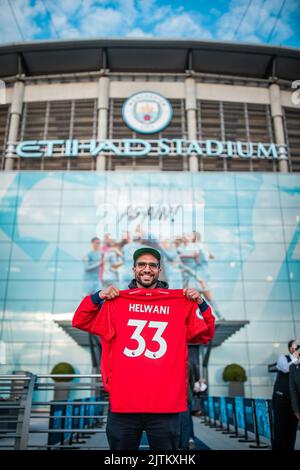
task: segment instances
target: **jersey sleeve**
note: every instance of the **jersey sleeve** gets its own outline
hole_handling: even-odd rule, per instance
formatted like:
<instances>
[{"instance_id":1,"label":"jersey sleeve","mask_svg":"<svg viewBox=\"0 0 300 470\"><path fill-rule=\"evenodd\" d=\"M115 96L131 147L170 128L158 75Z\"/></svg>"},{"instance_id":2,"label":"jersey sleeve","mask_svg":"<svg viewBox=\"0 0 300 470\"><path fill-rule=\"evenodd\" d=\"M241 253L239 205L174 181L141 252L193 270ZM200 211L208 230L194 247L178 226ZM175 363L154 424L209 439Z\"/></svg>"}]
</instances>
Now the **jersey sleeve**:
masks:
<instances>
[{"instance_id":1,"label":"jersey sleeve","mask_svg":"<svg viewBox=\"0 0 300 470\"><path fill-rule=\"evenodd\" d=\"M194 302L190 301L187 301L187 304L188 314L186 318L187 334L187 341L189 341L194 337L198 335L208 328L202 316L202 314L200 310L198 305Z\"/></svg>"},{"instance_id":2,"label":"jersey sleeve","mask_svg":"<svg viewBox=\"0 0 300 470\"><path fill-rule=\"evenodd\" d=\"M86 296L81 302L77 308L74 314L72 321L72 326L74 327L91 333L91 329L94 322L98 314L102 304L101 302L95 304L92 299L92 296Z\"/></svg>"},{"instance_id":3,"label":"jersey sleeve","mask_svg":"<svg viewBox=\"0 0 300 470\"><path fill-rule=\"evenodd\" d=\"M103 305L103 306L96 317L94 322L91 328L92 333L99 336L108 342L112 341L116 333L114 323L113 312L111 306L111 301L107 300Z\"/></svg>"},{"instance_id":4,"label":"jersey sleeve","mask_svg":"<svg viewBox=\"0 0 300 470\"><path fill-rule=\"evenodd\" d=\"M199 306L199 310L198 315L202 317L206 325L206 329L200 331L188 339L189 344L206 344L213 339L215 332L215 318L209 305L205 301Z\"/></svg>"}]
</instances>

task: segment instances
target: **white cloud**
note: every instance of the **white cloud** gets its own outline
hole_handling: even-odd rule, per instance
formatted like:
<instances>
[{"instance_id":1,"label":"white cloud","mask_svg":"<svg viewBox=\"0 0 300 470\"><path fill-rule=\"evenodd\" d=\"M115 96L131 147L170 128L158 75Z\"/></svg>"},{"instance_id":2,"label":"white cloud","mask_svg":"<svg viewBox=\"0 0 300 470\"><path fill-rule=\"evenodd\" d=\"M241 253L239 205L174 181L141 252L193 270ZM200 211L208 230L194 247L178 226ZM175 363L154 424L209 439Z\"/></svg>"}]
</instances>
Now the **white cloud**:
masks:
<instances>
[{"instance_id":1,"label":"white cloud","mask_svg":"<svg viewBox=\"0 0 300 470\"><path fill-rule=\"evenodd\" d=\"M17 0L12 3L12 7L23 36L27 40L31 40L33 36L39 34L42 30L40 26L35 23L34 19L38 13L43 14L42 4L37 4L32 6L30 0ZM0 41L4 43L11 42L22 42L23 40L11 10L8 3L4 2L1 6L0 25Z\"/></svg>"},{"instance_id":2,"label":"white cloud","mask_svg":"<svg viewBox=\"0 0 300 470\"><path fill-rule=\"evenodd\" d=\"M59 38L102 37L159 37L180 38L229 40L251 42L266 42L272 30L283 0L253 0L248 8L249 0L232 0L228 3L226 12L222 14L218 9L212 6L207 15L200 14L202 4L193 12L184 1L181 5L175 7L171 1L165 5L161 5L158 0L61 0L57 1L47 0L12 0L12 4L23 35L27 41L44 37L48 39L57 39L56 30ZM293 17L299 7L299 0L286 0L272 37L270 43L280 43L292 37L293 33L292 25ZM0 30L0 41L4 43L22 40L7 0L1 3ZM234 34L243 16L244 18L234 38ZM52 15L50 22L48 12Z\"/></svg>"},{"instance_id":3,"label":"white cloud","mask_svg":"<svg viewBox=\"0 0 300 470\"><path fill-rule=\"evenodd\" d=\"M248 9L249 0L232 0L229 5L228 11L219 17L217 22L216 37L223 40L251 42L267 42L270 34L273 28L282 5L282 0L258 0L251 3ZM270 41L271 44L275 42L279 43L287 39L292 36L293 32L289 24L291 19L291 15L296 11L299 6L298 0L288 0L285 4L277 21L276 27Z\"/></svg>"},{"instance_id":4,"label":"white cloud","mask_svg":"<svg viewBox=\"0 0 300 470\"><path fill-rule=\"evenodd\" d=\"M134 28L134 29L130 31L127 35L127 37L138 38L143 38L143 37L147 38L151 38L154 36L150 33L148 33L144 32L141 28Z\"/></svg>"},{"instance_id":5,"label":"white cloud","mask_svg":"<svg viewBox=\"0 0 300 470\"><path fill-rule=\"evenodd\" d=\"M207 29L203 27L197 22L196 22L192 16L186 13L182 13L165 19L165 20L155 26L154 31L155 34L162 37L171 37L199 39L207 39L212 37L211 32Z\"/></svg>"}]
</instances>

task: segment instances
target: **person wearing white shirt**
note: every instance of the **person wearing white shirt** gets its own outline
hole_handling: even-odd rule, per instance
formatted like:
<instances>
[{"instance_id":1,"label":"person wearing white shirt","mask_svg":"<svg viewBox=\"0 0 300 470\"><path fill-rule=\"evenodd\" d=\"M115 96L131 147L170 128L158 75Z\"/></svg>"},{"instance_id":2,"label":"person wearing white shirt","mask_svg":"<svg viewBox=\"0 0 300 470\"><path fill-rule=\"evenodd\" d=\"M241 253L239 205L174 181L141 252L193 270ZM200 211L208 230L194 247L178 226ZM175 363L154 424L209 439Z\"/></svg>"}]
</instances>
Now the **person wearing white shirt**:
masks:
<instances>
[{"instance_id":1,"label":"person wearing white shirt","mask_svg":"<svg viewBox=\"0 0 300 470\"><path fill-rule=\"evenodd\" d=\"M292 410L289 386L289 374L291 365L296 363L298 360L298 355L296 352L296 347L295 340L291 340L288 344L289 355L279 355L276 366L278 373L274 384L272 400L274 416L274 434L272 442L272 450L293 450L295 444L298 421Z\"/></svg>"}]
</instances>

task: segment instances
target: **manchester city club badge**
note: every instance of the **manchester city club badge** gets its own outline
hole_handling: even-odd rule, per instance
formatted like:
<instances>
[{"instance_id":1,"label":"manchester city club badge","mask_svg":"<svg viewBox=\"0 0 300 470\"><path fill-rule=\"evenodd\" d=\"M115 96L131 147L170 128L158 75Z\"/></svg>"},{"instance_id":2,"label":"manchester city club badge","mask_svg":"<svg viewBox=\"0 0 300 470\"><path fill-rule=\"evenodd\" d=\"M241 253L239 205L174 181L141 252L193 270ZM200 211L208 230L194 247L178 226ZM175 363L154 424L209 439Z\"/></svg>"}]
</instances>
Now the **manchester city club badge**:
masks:
<instances>
[{"instance_id":1,"label":"manchester city club badge","mask_svg":"<svg viewBox=\"0 0 300 470\"><path fill-rule=\"evenodd\" d=\"M170 102L160 94L152 92L140 92L129 97L124 103L122 111L123 119L127 126L131 129L139 133L146 134L151 134L159 132L169 125L172 118L173 112Z\"/></svg>"}]
</instances>

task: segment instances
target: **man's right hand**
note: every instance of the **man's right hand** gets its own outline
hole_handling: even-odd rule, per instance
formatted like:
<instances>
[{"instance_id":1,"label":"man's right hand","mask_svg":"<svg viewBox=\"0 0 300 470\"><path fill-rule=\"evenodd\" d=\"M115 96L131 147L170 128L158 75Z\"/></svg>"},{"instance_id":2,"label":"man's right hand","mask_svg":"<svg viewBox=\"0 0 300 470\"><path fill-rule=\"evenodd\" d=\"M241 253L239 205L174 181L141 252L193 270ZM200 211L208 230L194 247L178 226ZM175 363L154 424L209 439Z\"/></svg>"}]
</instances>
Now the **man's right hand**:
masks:
<instances>
[{"instance_id":1,"label":"man's right hand","mask_svg":"<svg viewBox=\"0 0 300 470\"><path fill-rule=\"evenodd\" d=\"M104 300L107 299L107 300L111 300L119 296L119 289L116 287L112 285L101 291L99 293L99 297Z\"/></svg>"}]
</instances>

